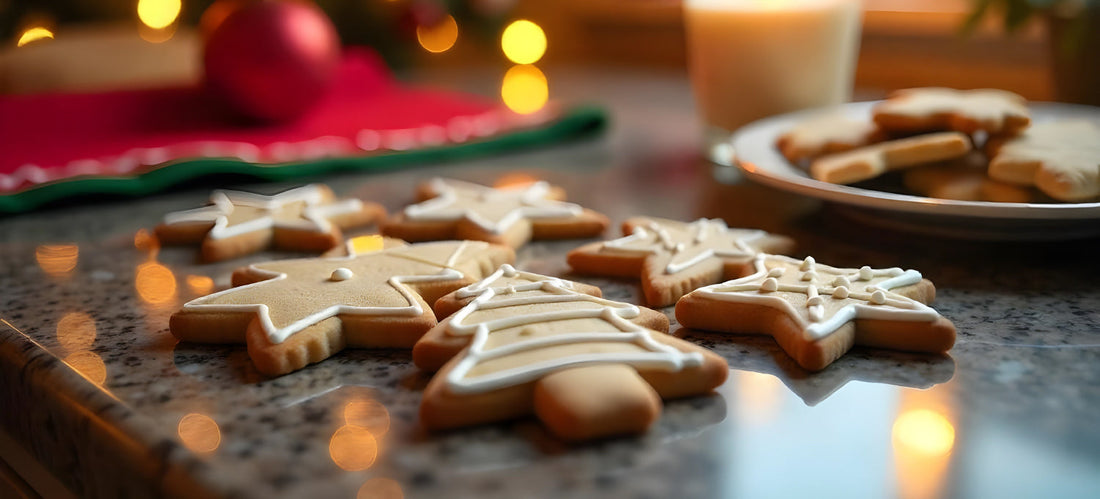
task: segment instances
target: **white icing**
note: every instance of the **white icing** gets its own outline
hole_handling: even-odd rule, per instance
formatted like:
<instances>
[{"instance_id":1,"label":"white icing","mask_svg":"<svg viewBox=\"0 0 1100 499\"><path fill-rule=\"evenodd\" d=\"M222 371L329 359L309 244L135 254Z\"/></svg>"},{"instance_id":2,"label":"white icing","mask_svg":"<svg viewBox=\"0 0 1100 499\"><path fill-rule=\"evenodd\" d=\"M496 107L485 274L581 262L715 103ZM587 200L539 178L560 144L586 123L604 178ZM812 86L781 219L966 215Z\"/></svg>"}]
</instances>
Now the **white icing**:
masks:
<instances>
[{"instance_id":1,"label":"white icing","mask_svg":"<svg viewBox=\"0 0 1100 499\"><path fill-rule=\"evenodd\" d=\"M606 300L575 291L571 283L560 279L517 271L509 265L504 265L488 278L456 292L458 297L477 296L451 318L447 327L448 333L459 336L474 336L465 354L448 374L446 380L451 391L458 394L479 393L533 381L551 372L569 367L599 363L622 363L637 367L656 368L674 371L690 366L702 365L702 355L696 352L685 353L656 341L649 330L628 321L641 313L635 305ZM584 342L619 342L636 344L649 351L594 354L581 354L547 360L470 378L466 376L478 363L526 351L558 345ZM484 347L490 334L497 330L553 321L599 317L615 326L622 332L590 332L580 331L538 338L502 346L486 351ZM514 315L478 323L467 323L469 316L476 311L546 303L562 303L584 302L597 303L600 307ZM503 277L520 278L532 282L493 287L493 283ZM500 296L529 291L543 291L513 298L493 299Z\"/></svg>"},{"instance_id":2,"label":"white icing","mask_svg":"<svg viewBox=\"0 0 1100 499\"><path fill-rule=\"evenodd\" d=\"M311 184L271 196L235 191L217 190L212 193L210 206L167 214L164 218L165 225L200 222L213 222L214 226L206 235L211 239L223 239L272 228L296 229L322 233L331 231L331 224L327 219L339 215L356 212L362 208L362 202L357 199L348 199L325 204L323 192L318 184ZM262 216L229 226L229 217L237 206L256 208L266 213ZM276 220L275 215L286 206L300 201L305 204L297 220Z\"/></svg>"},{"instance_id":3,"label":"white icing","mask_svg":"<svg viewBox=\"0 0 1100 499\"><path fill-rule=\"evenodd\" d=\"M520 189L497 189L464 182L435 178L430 181L430 186L437 196L427 201L406 207L404 213L410 220L431 221L450 221L467 219L486 231L495 234L500 234L522 219L572 217L580 216L584 211L579 205L546 199L551 187L546 182L540 181ZM502 206L512 207L496 220L489 218L489 207L496 208Z\"/></svg>"},{"instance_id":4,"label":"white icing","mask_svg":"<svg viewBox=\"0 0 1100 499\"><path fill-rule=\"evenodd\" d=\"M783 310L800 324L812 339L819 339L829 335L848 322L857 318L903 321L932 321L940 316L935 310L914 300L888 291L894 288L919 283L922 277L918 271L897 268L875 269L865 266L859 269L840 269L814 263L810 258L801 262L784 256L761 254L755 260L756 273L746 277L697 289L695 293L715 300L762 304ZM767 266L768 261L795 266L811 271L839 275L827 286L787 281L781 282L771 274ZM805 316L794 308L793 304L774 291L805 294L807 298ZM858 292L838 284L856 280L868 281L882 277L886 279L869 288L866 292ZM829 317L824 317L825 295L834 300L853 300Z\"/></svg>"},{"instance_id":5,"label":"white icing","mask_svg":"<svg viewBox=\"0 0 1100 499\"><path fill-rule=\"evenodd\" d=\"M275 344L281 343L294 334L325 319L339 315L406 316L418 316L425 312L419 301L407 287L407 283L434 282L461 279L465 275L454 268L444 267L436 274L408 276L392 276L386 282L392 287L408 302L407 306L390 307L382 306L357 306L336 304L310 314L282 327L277 327L272 321L269 307L265 304L212 304L204 302L217 301L220 297L244 291L287 279L287 273L264 270L253 265L249 267L251 273L269 279L242 286L231 288L192 300L182 307L184 311L207 312L255 312L268 339ZM382 253L433 265L438 264L405 254L416 247L403 246L387 250L365 254L319 259L324 261L339 262L374 258ZM469 242L464 241L457 246L447 261L452 262L455 254L463 252ZM350 270L344 267L339 267L333 271L333 278L341 270ZM339 280L330 278L331 285L341 285Z\"/></svg>"},{"instance_id":6,"label":"white icing","mask_svg":"<svg viewBox=\"0 0 1100 499\"><path fill-rule=\"evenodd\" d=\"M655 254L665 252L673 255L665 269L665 274L676 274L710 258L717 257L750 257L758 253L748 243L766 236L765 231L755 230L729 229L723 220L702 218L685 225L689 233L687 241L676 241L667 228L656 222L651 222L644 227L636 227L631 235L603 243L601 250L631 253ZM706 244L718 237L729 244L730 248L705 248L701 251L693 252L689 250Z\"/></svg>"},{"instance_id":7,"label":"white icing","mask_svg":"<svg viewBox=\"0 0 1100 499\"><path fill-rule=\"evenodd\" d=\"M336 282L345 281L350 279L355 275L349 268L341 267L334 270L330 276L330 280Z\"/></svg>"}]
</instances>

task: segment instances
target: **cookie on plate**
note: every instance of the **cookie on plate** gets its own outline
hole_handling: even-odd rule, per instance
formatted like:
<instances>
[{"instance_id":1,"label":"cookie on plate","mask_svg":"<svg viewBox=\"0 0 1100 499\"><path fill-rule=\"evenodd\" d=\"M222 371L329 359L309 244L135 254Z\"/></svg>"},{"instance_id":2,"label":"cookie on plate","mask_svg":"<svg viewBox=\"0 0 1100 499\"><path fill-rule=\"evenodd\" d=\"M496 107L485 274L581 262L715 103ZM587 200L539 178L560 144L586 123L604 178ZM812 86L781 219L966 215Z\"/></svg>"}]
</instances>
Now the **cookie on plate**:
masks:
<instances>
[{"instance_id":1,"label":"cookie on plate","mask_svg":"<svg viewBox=\"0 0 1100 499\"><path fill-rule=\"evenodd\" d=\"M429 304L445 294L484 277L500 265L514 260L514 252L509 248L477 241L447 241L403 246L346 257L294 259L254 264L234 272L232 288L189 301L170 318L170 330L178 340L206 343L246 343L256 369L267 375L283 375L327 358L347 346L363 348L409 348L437 322Z\"/></svg>"},{"instance_id":2,"label":"cookie on plate","mask_svg":"<svg viewBox=\"0 0 1100 499\"><path fill-rule=\"evenodd\" d=\"M811 163L810 170L811 177L820 181L838 184L849 184L877 177L888 171L902 169L962 157L972 150L972 143L967 135L957 132L941 132L887 141L876 144L818 158Z\"/></svg>"},{"instance_id":3,"label":"cookie on plate","mask_svg":"<svg viewBox=\"0 0 1100 499\"><path fill-rule=\"evenodd\" d=\"M845 151L879 142L885 139L885 135L874 122L853 119L839 112L818 115L799 123L778 138L776 145L783 156L793 163L814 159L823 155Z\"/></svg>"},{"instance_id":4,"label":"cookie on plate","mask_svg":"<svg viewBox=\"0 0 1100 499\"><path fill-rule=\"evenodd\" d=\"M1017 137L992 137L987 146L987 151L991 158L988 173L991 178L1018 185L1035 185L1038 189L1057 200L1071 202L1087 201L1100 196L1100 127L1088 121L1060 121L1037 123Z\"/></svg>"},{"instance_id":5,"label":"cookie on plate","mask_svg":"<svg viewBox=\"0 0 1100 499\"><path fill-rule=\"evenodd\" d=\"M1015 134L1029 126L1030 118L1027 102L1023 97L1009 91L994 89L958 90L947 88L929 87L899 90L894 92L885 100L874 107L872 111L873 120L883 130L893 133L915 133L945 130L952 130L970 134L982 131L992 134Z\"/></svg>"},{"instance_id":6,"label":"cookie on plate","mask_svg":"<svg viewBox=\"0 0 1100 499\"><path fill-rule=\"evenodd\" d=\"M700 219L690 223L657 218L635 217L623 222L622 229L626 237L610 241L588 244L570 252L566 258L575 273L620 277L640 277L646 302L649 306L660 307L672 305L683 295L698 287L723 281L751 273L753 259L757 253L785 253L793 250L794 243L791 239L759 230L729 228L721 219Z\"/></svg>"},{"instance_id":7,"label":"cookie on plate","mask_svg":"<svg viewBox=\"0 0 1100 499\"><path fill-rule=\"evenodd\" d=\"M917 271L897 268L875 269L865 266L858 269L845 269L818 264L810 257L800 260L782 256L761 254L756 259L757 272L751 276L698 289L681 299L676 305L676 318L684 327L720 332L771 335L785 352L806 370L817 371L823 369L855 345L919 352L944 353L954 345L956 332L953 324L927 305L935 296L935 287Z\"/></svg>"},{"instance_id":8,"label":"cookie on plate","mask_svg":"<svg viewBox=\"0 0 1100 499\"><path fill-rule=\"evenodd\" d=\"M923 196L935 198L968 201L1027 203L1037 200L1038 192L1031 188L994 180L987 175L987 162L981 153L973 153L961 159L908 169L903 173L903 184L910 190Z\"/></svg>"},{"instance_id":9,"label":"cookie on plate","mask_svg":"<svg viewBox=\"0 0 1100 499\"><path fill-rule=\"evenodd\" d=\"M724 381L729 371L726 361L712 352L651 328L669 326L662 314L636 306L599 298L597 289L546 276L517 271L510 266L504 266L488 278L442 299L462 303L462 308L428 332L414 348L414 363L431 370L449 355L454 355L430 381L424 392L420 410L421 423L431 431L512 419L533 414L553 433L562 439L576 441L643 432L659 417L662 399L707 394Z\"/></svg>"},{"instance_id":10,"label":"cookie on plate","mask_svg":"<svg viewBox=\"0 0 1100 499\"><path fill-rule=\"evenodd\" d=\"M341 229L368 225L384 219L385 211L381 205L352 198L338 199L326 185L312 184L269 196L237 191L217 190L212 193L210 206L168 214L155 230L158 239L165 244L188 244L201 243L201 256L204 261L211 262L244 256L273 246L281 249L321 253L338 245L343 239Z\"/></svg>"},{"instance_id":11,"label":"cookie on plate","mask_svg":"<svg viewBox=\"0 0 1100 499\"><path fill-rule=\"evenodd\" d=\"M450 239L472 239L507 245L516 248L533 239L567 239L599 236L606 228L609 222L604 215L561 200L564 191L541 181L525 185L494 188L453 180L435 178L419 187L419 197L427 200L407 207L384 224L381 231L384 235L410 241Z\"/></svg>"}]
</instances>

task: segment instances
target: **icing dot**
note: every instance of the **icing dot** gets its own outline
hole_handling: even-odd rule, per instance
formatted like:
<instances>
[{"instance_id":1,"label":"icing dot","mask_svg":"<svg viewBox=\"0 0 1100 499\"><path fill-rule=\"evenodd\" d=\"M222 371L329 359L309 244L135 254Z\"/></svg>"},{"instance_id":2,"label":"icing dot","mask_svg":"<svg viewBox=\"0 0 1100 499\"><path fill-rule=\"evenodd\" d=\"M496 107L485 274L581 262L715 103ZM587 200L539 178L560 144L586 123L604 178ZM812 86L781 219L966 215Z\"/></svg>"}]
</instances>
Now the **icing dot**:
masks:
<instances>
[{"instance_id":1,"label":"icing dot","mask_svg":"<svg viewBox=\"0 0 1100 499\"><path fill-rule=\"evenodd\" d=\"M774 278L768 278L763 281L759 289L763 292L772 292L777 291L778 287L778 281Z\"/></svg>"},{"instance_id":2,"label":"icing dot","mask_svg":"<svg viewBox=\"0 0 1100 499\"><path fill-rule=\"evenodd\" d=\"M844 287L846 288L851 286L851 284L847 277L843 276L838 276L832 281L831 285L838 287Z\"/></svg>"},{"instance_id":3,"label":"icing dot","mask_svg":"<svg viewBox=\"0 0 1100 499\"><path fill-rule=\"evenodd\" d=\"M806 272L801 275L801 280L804 281L813 282L817 281L818 276L817 273L811 270L811 271Z\"/></svg>"},{"instance_id":4,"label":"icing dot","mask_svg":"<svg viewBox=\"0 0 1100 499\"><path fill-rule=\"evenodd\" d=\"M501 294L504 295L513 294L517 291L516 290L514 286L509 285L501 290Z\"/></svg>"},{"instance_id":5,"label":"icing dot","mask_svg":"<svg viewBox=\"0 0 1100 499\"><path fill-rule=\"evenodd\" d=\"M836 299L846 299L849 295L849 289L843 286L839 286L834 289L832 293L832 297Z\"/></svg>"},{"instance_id":6,"label":"icing dot","mask_svg":"<svg viewBox=\"0 0 1100 499\"><path fill-rule=\"evenodd\" d=\"M344 281L350 279L354 276L353 272L350 269L341 267L334 270L330 277L330 281L337 282Z\"/></svg>"},{"instance_id":7,"label":"icing dot","mask_svg":"<svg viewBox=\"0 0 1100 499\"><path fill-rule=\"evenodd\" d=\"M883 290L880 289L873 292L870 297L870 301L875 304L881 305L886 303L886 296Z\"/></svg>"},{"instance_id":8,"label":"icing dot","mask_svg":"<svg viewBox=\"0 0 1100 499\"><path fill-rule=\"evenodd\" d=\"M859 269L859 280L870 280L874 277L874 273L872 269L868 266L864 266Z\"/></svg>"},{"instance_id":9,"label":"icing dot","mask_svg":"<svg viewBox=\"0 0 1100 499\"><path fill-rule=\"evenodd\" d=\"M785 274L785 269L781 267L776 267L771 269L768 273L768 277L780 277Z\"/></svg>"},{"instance_id":10,"label":"icing dot","mask_svg":"<svg viewBox=\"0 0 1100 499\"><path fill-rule=\"evenodd\" d=\"M814 258L810 256L807 256L802 263L799 270L806 271L812 269L815 262Z\"/></svg>"},{"instance_id":11,"label":"icing dot","mask_svg":"<svg viewBox=\"0 0 1100 499\"><path fill-rule=\"evenodd\" d=\"M814 306L823 305L823 297L819 296L812 296L814 297L810 297L807 301L807 306Z\"/></svg>"}]
</instances>

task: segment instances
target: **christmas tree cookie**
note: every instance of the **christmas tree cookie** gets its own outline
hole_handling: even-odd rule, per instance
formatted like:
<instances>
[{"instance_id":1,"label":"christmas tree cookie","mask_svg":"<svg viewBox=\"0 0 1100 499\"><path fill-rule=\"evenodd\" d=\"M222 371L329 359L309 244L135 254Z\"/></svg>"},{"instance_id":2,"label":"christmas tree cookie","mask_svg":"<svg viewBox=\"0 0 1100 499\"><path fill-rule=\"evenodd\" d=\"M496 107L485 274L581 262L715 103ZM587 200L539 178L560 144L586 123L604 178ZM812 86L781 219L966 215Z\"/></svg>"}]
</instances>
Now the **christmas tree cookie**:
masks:
<instances>
[{"instance_id":1,"label":"christmas tree cookie","mask_svg":"<svg viewBox=\"0 0 1100 499\"><path fill-rule=\"evenodd\" d=\"M425 389L420 412L422 425L433 430L499 421L534 414L553 433L566 440L583 440L645 431L659 417L663 399L705 394L721 384L729 373L726 361L714 353L651 328L669 326L661 314L644 308L600 298L598 289L540 275L522 272L506 265L486 279L442 298L436 308L451 309L462 303L461 309L428 332L414 347L414 363L430 370L446 362Z\"/></svg>"},{"instance_id":2,"label":"christmas tree cookie","mask_svg":"<svg viewBox=\"0 0 1100 499\"><path fill-rule=\"evenodd\" d=\"M470 239L502 244L516 248L533 239L567 239L599 236L606 228L609 222L605 216L575 204L563 202L564 192L541 181L520 186L501 188L492 188L465 182L435 178L420 187L419 198L428 200L409 206L382 226L383 235L410 241L419 241L449 239Z\"/></svg>"},{"instance_id":3,"label":"christmas tree cookie","mask_svg":"<svg viewBox=\"0 0 1100 499\"><path fill-rule=\"evenodd\" d=\"M927 305L935 296L934 286L917 271L897 268L875 269L865 266L858 269L842 269L816 263L812 257L800 260L782 256L761 254L755 258L756 273L743 278L701 288L683 297L676 305L676 319L685 327L705 330L734 333L769 334L803 368L814 371L823 369L856 345L916 352L944 353L953 346L956 332L952 323Z\"/></svg>"},{"instance_id":4,"label":"christmas tree cookie","mask_svg":"<svg viewBox=\"0 0 1100 499\"><path fill-rule=\"evenodd\" d=\"M268 375L281 375L325 359L347 346L365 348L381 347L408 348L437 322L429 304L441 296L482 278L500 265L514 259L514 252L507 247L474 241L449 241L403 246L345 257L284 260L251 265L234 273L232 288L187 302L170 320L170 330L179 340L208 343L245 343L257 370Z\"/></svg>"},{"instance_id":5,"label":"christmas tree cookie","mask_svg":"<svg viewBox=\"0 0 1100 499\"><path fill-rule=\"evenodd\" d=\"M658 307L672 305L683 295L699 287L752 273L752 263L755 255L762 252L783 253L791 251L795 245L791 239L758 230L728 228L721 219L700 219L689 223L657 218L635 217L624 222L623 231L627 236L616 240L585 245L570 252L567 259L573 270L578 273L619 277L641 277L646 304Z\"/></svg>"}]
</instances>

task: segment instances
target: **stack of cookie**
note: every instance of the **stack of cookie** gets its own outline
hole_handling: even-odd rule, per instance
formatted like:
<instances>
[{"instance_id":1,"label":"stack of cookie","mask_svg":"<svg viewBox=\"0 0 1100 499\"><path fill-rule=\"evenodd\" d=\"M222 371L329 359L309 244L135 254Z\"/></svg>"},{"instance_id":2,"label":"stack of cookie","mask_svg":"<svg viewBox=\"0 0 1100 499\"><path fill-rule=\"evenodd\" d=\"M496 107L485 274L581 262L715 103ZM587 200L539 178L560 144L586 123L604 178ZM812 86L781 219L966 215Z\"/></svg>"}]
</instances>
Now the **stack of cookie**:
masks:
<instances>
[{"instance_id":1,"label":"stack of cookie","mask_svg":"<svg viewBox=\"0 0 1100 499\"><path fill-rule=\"evenodd\" d=\"M942 88L921 88L897 91L873 108L870 123L837 114L813 117L784 134L776 142L781 153L793 163L808 165L810 176L824 182L850 184L876 178L888 172L901 170L904 187L921 196L970 201L1027 202L1046 201L1081 202L1100 197L1100 127L1088 121L1052 121L1032 124L1026 100L1017 94L995 89L957 90Z\"/></svg>"}]
</instances>

